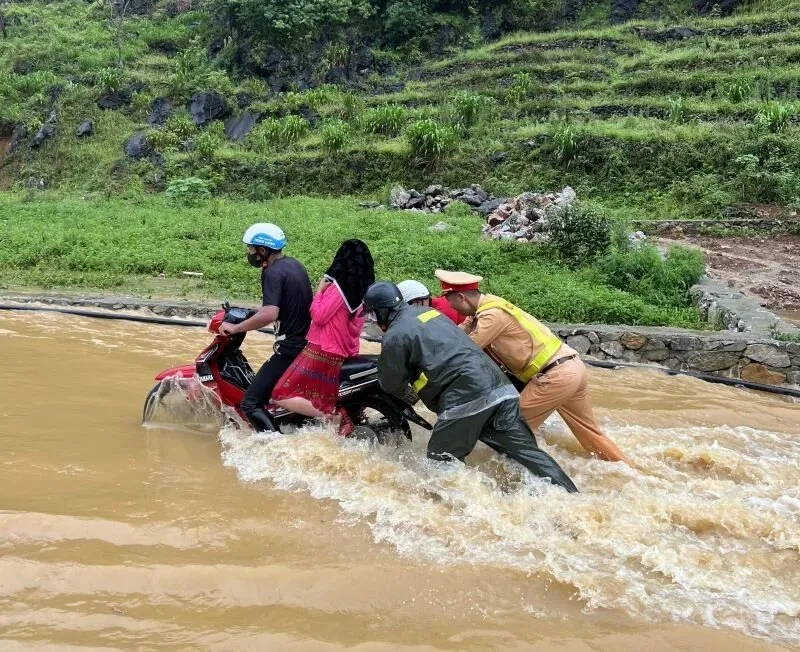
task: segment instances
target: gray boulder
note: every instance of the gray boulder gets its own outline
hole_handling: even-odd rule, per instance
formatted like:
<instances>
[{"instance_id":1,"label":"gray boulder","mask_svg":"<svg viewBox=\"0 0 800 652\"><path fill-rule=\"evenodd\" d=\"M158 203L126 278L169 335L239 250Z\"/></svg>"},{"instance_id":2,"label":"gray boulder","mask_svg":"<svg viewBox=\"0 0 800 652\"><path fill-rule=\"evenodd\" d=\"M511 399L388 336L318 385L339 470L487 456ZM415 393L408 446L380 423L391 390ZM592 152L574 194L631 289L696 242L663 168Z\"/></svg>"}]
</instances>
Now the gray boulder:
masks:
<instances>
[{"instance_id":1,"label":"gray boulder","mask_svg":"<svg viewBox=\"0 0 800 652\"><path fill-rule=\"evenodd\" d=\"M151 111L150 115L148 119L148 123L153 126L162 126L172 114L172 107L168 99L164 97L160 97L153 100L150 107Z\"/></svg>"},{"instance_id":2,"label":"gray boulder","mask_svg":"<svg viewBox=\"0 0 800 652\"><path fill-rule=\"evenodd\" d=\"M240 141L244 140L257 123L260 118L260 114L255 112L246 111L239 116L228 118L225 122L225 133L227 137L233 140Z\"/></svg>"},{"instance_id":3,"label":"gray boulder","mask_svg":"<svg viewBox=\"0 0 800 652\"><path fill-rule=\"evenodd\" d=\"M140 159L149 156L152 150L147 141L145 132L139 131L125 141L123 148L126 155L135 159Z\"/></svg>"},{"instance_id":4,"label":"gray boulder","mask_svg":"<svg viewBox=\"0 0 800 652\"><path fill-rule=\"evenodd\" d=\"M204 92L196 93L192 98L187 108L190 116L195 125L199 127L204 126L214 120L221 119L230 114L230 108L225 97L216 91L206 91Z\"/></svg>"},{"instance_id":5,"label":"gray boulder","mask_svg":"<svg viewBox=\"0 0 800 652\"><path fill-rule=\"evenodd\" d=\"M80 138L87 137L93 135L93 122L90 120L85 120L77 127L76 132L76 136Z\"/></svg>"}]
</instances>

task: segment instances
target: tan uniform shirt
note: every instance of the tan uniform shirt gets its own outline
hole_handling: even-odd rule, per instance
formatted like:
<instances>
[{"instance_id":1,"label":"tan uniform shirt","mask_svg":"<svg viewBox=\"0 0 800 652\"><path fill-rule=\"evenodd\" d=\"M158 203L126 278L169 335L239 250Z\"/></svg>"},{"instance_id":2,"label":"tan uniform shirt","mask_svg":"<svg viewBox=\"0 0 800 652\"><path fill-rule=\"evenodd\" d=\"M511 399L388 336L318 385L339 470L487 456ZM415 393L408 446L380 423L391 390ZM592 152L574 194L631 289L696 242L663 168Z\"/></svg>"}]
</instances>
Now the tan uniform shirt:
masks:
<instances>
[{"instance_id":1,"label":"tan uniform shirt","mask_svg":"<svg viewBox=\"0 0 800 652\"><path fill-rule=\"evenodd\" d=\"M460 326L470 337L476 345L490 353L495 359L499 361L512 373L516 375L522 372L544 346L538 342L534 342L528 332L508 313L500 308L491 308L465 320ZM575 353L569 346L563 343L561 347L550 359L554 359ZM551 331L527 313L523 313L537 324L544 334L549 336ZM493 295L482 295L479 306L488 302L502 299Z\"/></svg>"}]
</instances>

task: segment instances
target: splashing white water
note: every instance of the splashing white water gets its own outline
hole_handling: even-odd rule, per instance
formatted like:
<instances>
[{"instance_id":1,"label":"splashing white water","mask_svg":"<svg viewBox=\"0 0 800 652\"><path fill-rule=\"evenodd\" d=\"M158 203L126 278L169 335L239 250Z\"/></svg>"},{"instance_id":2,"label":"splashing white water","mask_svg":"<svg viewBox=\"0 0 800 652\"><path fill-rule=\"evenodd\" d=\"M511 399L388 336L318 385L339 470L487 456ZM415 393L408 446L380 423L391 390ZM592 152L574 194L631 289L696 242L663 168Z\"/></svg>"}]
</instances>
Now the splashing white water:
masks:
<instances>
[{"instance_id":1,"label":"splashing white water","mask_svg":"<svg viewBox=\"0 0 800 652\"><path fill-rule=\"evenodd\" d=\"M675 428L609 427L609 432L636 461L641 471L569 454L558 444L572 442L562 425L550 421L545 429L546 438L557 445L548 449L575 480L582 493L569 496L481 446L470 458L470 466L436 464L425 459L426 436L416 432L415 442L396 449L341 439L321 428L306 428L292 435L253 435L231 427L221 430L224 460L245 482L268 481L281 489L309 492L314 498L336 500L346 515L369 523L376 541L390 543L400 554L441 564L468 563L515 569L574 586L588 608L617 608L651 620L689 622L732 630L787 643L800 642L800 442L779 434L745 428Z\"/></svg>"}]
</instances>

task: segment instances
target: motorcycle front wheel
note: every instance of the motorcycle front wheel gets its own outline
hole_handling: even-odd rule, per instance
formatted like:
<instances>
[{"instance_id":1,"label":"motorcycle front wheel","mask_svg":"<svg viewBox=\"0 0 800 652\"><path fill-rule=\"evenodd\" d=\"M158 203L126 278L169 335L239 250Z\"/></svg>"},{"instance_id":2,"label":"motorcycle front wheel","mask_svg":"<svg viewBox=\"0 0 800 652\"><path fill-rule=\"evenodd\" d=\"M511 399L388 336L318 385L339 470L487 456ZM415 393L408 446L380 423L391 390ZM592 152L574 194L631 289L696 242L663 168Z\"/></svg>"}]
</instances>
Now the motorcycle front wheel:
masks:
<instances>
[{"instance_id":1,"label":"motorcycle front wheel","mask_svg":"<svg viewBox=\"0 0 800 652\"><path fill-rule=\"evenodd\" d=\"M400 409L389 399L379 395L370 394L362 396L357 396L343 404L356 427L355 436L375 439L380 444L399 444L402 438L412 440L412 434L410 425Z\"/></svg>"}]
</instances>

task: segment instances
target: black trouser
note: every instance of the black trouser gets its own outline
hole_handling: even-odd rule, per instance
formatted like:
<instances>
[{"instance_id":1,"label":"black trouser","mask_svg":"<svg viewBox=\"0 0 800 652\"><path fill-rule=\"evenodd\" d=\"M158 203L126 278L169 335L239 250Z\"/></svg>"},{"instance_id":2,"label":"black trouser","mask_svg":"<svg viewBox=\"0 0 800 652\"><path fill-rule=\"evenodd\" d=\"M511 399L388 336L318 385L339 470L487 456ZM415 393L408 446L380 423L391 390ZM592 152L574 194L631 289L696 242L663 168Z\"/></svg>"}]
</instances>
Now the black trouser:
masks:
<instances>
[{"instance_id":1,"label":"black trouser","mask_svg":"<svg viewBox=\"0 0 800 652\"><path fill-rule=\"evenodd\" d=\"M577 488L567 475L550 455L538 448L534 434L520 414L518 399L509 399L487 410L464 418L441 421L437 421L428 444L428 456L433 459L444 460L450 458L456 458L462 461L472 450L479 439L499 453L509 456L538 476L549 478L553 483L561 486L569 492L577 492Z\"/></svg>"},{"instance_id":2,"label":"black trouser","mask_svg":"<svg viewBox=\"0 0 800 652\"><path fill-rule=\"evenodd\" d=\"M270 398L275 386L303 348L289 353L283 351L274 353L261 367L247 391L240 405L242 411L256 431L271 430L271 423L263 408Z\"/></svg>"}]
</instances>

